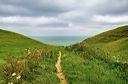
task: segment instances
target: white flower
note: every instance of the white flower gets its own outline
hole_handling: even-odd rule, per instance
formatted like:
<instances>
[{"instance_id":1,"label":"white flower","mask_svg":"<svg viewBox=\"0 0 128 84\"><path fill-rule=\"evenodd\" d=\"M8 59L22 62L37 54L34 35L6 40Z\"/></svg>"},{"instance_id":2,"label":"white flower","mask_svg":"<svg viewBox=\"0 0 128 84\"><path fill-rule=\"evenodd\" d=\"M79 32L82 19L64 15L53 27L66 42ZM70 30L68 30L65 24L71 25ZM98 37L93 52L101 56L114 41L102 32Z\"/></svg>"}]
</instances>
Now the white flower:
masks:
<instances>
[{"instance_id":1,"label":"white flower","mask_svg":"<svg viewBox=\"0 0 128 84\"><path fill-rule=\"evenodd\" d=\"M17 73L13 73L12 76L15 76L16 74Z\"/></svg>"},{"instance_id":2,"label":"white flower","mask_svg":"<svg viewBox=\"0 0 128 84\"><path fill-rule=\"evenodd\" d=\"M17 80L21 78L20 74L19 76L16 77Z\"/></svg>"},{"instance_id":3,"label":"white flower","mask_svg":"<svg viewBox=\"0 0 128 84\"><path fill-rule=\"evenodd\" d=\"M8 84L13 84L13 82L9 82Z\"/></svg>"}]
</instances>

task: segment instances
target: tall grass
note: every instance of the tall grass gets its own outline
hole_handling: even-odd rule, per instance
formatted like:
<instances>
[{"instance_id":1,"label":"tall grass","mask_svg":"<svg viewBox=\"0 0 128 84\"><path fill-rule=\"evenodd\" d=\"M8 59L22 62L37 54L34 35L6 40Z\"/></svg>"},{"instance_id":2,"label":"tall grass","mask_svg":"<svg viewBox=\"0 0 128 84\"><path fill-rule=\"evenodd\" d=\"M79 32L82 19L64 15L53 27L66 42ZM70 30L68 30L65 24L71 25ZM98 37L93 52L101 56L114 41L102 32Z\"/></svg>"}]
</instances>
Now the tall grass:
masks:
<instances>
[{"instance_id":1,"label":"tall grass","mask_svg":"<svg viewBox=\"0 0 128 84\"><path fill-rule=\"evenodd\" d=\"M4 59L9 63L6 65L4 65L3 70L3 79L0 83L11 84L38 84L42 83L46 84L50 83L55 84L58 82L59 82L59 80L56 75L56 69L54 65L56 61L57 57L55 57L56 53L56 51L52 50L48 50L34 49L35 50L26 49L24 58L19 60L20 59L13 59L12 56L8 56Z\"/></svg>"},{"instance_id":2,"label":"tall grass","mask_svg":"<svg viewBox=\"0 0 128 84\"><path fill-rule=\"evenodd\" d=\"M127 84L128 78L127 79L128 73L128 64L126 63L119 62L116 60L112 58L111 53L108 52L96 47L92 47L85 43L82 43L78 44L64 48L67 50L67 55L66 53L63 57L63 64L62 68L63 68L65 75L66 73L66 78L68 79L69 83L74 84L107 84ZM71 51L72 53L72 54L70 53ZM69 55L68 53L69 51Z\"/></svg>"}]
</instances>

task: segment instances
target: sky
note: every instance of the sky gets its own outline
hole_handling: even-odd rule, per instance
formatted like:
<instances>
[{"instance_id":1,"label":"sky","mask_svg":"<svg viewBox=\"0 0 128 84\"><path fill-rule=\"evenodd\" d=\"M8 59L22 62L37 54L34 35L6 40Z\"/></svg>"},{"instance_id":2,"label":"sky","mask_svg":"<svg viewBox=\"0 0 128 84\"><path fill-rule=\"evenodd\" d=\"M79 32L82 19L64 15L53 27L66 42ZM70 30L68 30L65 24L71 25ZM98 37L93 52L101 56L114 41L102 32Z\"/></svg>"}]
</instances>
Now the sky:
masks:
<instances>
[{"instance_id":1,"label":"sky","mask_svg":"<svg viewBox=\"0 0 128 84\"><path fill-rule=\"evenodd\" d=\"M124 25L128 24L128 0L0 0L0 28L3 29L13 31L29 36L66 36L64 35L71 36L78 36L80 35L91 36L99 33L105 31L115 28L115 27Z\"/></svg>"}]
</instances>

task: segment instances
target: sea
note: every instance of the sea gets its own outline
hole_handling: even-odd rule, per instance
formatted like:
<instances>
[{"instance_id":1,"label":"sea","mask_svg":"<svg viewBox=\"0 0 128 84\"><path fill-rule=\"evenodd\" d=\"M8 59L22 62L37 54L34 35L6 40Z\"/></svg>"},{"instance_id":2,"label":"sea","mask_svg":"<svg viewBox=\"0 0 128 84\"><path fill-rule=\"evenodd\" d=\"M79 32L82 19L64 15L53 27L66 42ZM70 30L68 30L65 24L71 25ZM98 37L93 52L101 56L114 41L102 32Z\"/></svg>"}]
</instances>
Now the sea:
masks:
<instances>
[{"instance_id":1,"label":"sea","mask_svg":"<svg viewBox=\"0 0 128 84\"><path fill-rule=\"evenodd\" d=\"M67 46L72 45L78 43L79 43L87 38L87 36L33 36L30 38L32 38L46 44L54 45L61 46Z\"/></svg>"}]
</instances>

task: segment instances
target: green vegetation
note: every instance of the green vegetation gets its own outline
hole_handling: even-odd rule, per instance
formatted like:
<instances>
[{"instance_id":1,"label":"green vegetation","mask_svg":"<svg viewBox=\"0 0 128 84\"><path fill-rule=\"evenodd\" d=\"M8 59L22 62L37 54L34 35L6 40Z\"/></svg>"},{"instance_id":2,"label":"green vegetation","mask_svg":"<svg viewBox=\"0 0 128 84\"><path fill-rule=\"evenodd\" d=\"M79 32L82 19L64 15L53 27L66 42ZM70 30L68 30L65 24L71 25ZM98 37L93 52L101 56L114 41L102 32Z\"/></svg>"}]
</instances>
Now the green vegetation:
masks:
<instances>
[{"instance_id":1,"label":"green vegetation","mask_svg":"<svg viewBox=\"0 0 128 84\"><path fill-rule=\"evenodd\" d=\"M2 61L3 64L4 62L4 60L3 60L5 56L11 55L12 56L15 58L17 58L18 55L18 58L23 56L23 54L25 50L25 49L30 48L38 47L36 48L40 47L38 48L45 47L47 46L41 43L26 37L12 32L1 30L0 31L0 57L1 55L0 59L0 63Z\"/></svg>"},{"instance_id":2,"label":"green vegetation","mask_svg":"<svg viewBox=\"0 0 128 84\"><path fill-rule=\"evenodd\" d=\"M11 78L10 76L15 72L8 72L8 68L6 71L8 67L15 70L16 65L17 67L17 61L20 61L21 65L22 68L16 73L23 72L21 73L20 74L21 78L20 83L27 84L27 83L34 84L57 84L60 82L59 79L56 74L57 73L55 65L57 60L58 55L58 51L62 51L62 69L66 79L67 80L69 84L122 84L127 84L128 82L128 26L124 26L108 31L87 39L80 43L73 45L65 47L66 48L62 47L47 45L34 40L18 34L12 32L1 30L0 31L0 67L1 71L0 75L0 84L9 81L9 82L13 80L15 83L13 84L19 84L19 81L17 82L15 77ZM12 57L14 62L8 62L7 58L8 58ZM3 68L4 66L4 71L11 75L7 75L4 73L2 73ZM28 49L31 53L32 54L28 55L29 54ZM10 64L14 65L15 67L12 67Z\"/></svg>"},{"instance_id":3,"label":"green vegetation","mask_svg":"<svg viewBox=\"0 0 128 84\"><path fill-rule=\"evenodd\" d=\"M111 67L110 64L104 62L104 61L93 58L88 59L86 58L85 60L81 57L78 55L74 56L76 55L70 53L68 54L64 54L62 63L62 68L63 66L64 73L69 83L70 84L86 84L84 83L89 84L127 84L127 76L123 76L124 72L122 70L121 75L119 70L120 69L115 67L119 67L118 65L114 64ZM125 67L127 67L126 65Z\"/></svg>"},{"instance_id":4,"label":"green vegetation","mask_svg":"<svg viewBox=\"0 0 128 84\"><path fill-rule=\"evenodd\" d=\"M127 84L128 78L128 56L128 26L124 26L116 29L105 32L93 37L89 38L78 44L73 45L65 48L70 54L64 55L63 61L63 65L62 66L67 79L69 80L69 83L74 84L85 84L83 83L90 84ZM71 53L72 51L72 55Z\"/></svg>"},{"instance_id":5,"label":"green vegetation","mask_svg":"<svg viewBox=\"0 0 128 84\"><path fill-rule=\"evenodd\" d=\"M119 27L115 29L107 31L108 32L104 32L93 37L89 38L82 42L86 42L85 41L89 44L93 44L106 43L112 42L123 38L127 38L128 36L128 26L121 26L123 27Z\"/></svg>"},{"instance_id":6,"label":"green vegetation","mask_svg":"<svg viewBox=\"0 0 128 84\"><path fill-rule=\"evenodd\" d=\"M22 59L19 60L19 59L14 60L11 56L8 56L5 58L9 64L5 66L4 65L3 73L4 71L3 78L4 76L4 81L0 82L3 83L7 84L9 83L18 84L22 84L35 83L33 84L39 83L37 84L43 83L48 84L50 83L55 84L59 81L56 75L56 68L54 66L55 61L57 61L55 56L53 59L53 56L56 55L56 52L52 51L46 51L38 49L33 49L35 50L27 50L26 52L26 56Z\"/></svg>"},{"instance_id":7,"label":"green vegetation","mask_svg":"<svg viewBox=\"0 0 128 84\"><path fill-rule=\"evenodd\" d=\"M35 74L36 78L34 78L34 80L32 80L33 78L31 78L31 75L28 75L27 69L28 67L24 70L26 74L27 75L30 77L27 77L31 79L28 80L27 78L28 81L31 80L31 82L35 84L37 83L52 84L50 83L55 84L57 83L55 82L59 82L59 80L56 75L56 69L54 65L55 65L57 58L57 54L56 56L58 49L58 48L54 46L50 46L34 40L26 37L22 35L15 33L7 31L1 30L0 31L0 72L1 70L0 75L0 84L3 84L4 81L3 74L4 76L3 72L3 68L4 66L6 70L6 67L5 66L9 67L8 64L9 64L5 59L6 57L11 56L15 61L15 63L18 58L21 62L22 61L24 60L26 55L25 51L28 49L30 49L33 53L34 51L32 50L37 49L42 50L44 53L49 52L51 51L51 50L55 52L53 57L52 58L48 56L44 55L43 56L45 57L41 58L40 65L42 65L42 68L40 69L41 75L37 76ZM48 54L50 53L46 53ZM12 72L11 73L12 75Z\"/></svg>"},{"instance_id":8,"label":"green vegetation","mask_svg":"<svg viewBox=\"0 0 128 84\"><path fill-rule=\"evenodd\" d=\"M110 60L116 59L120 59L118 60L124 62L128 62L128 51L127 53L128 47L127 47L128 45L128 26L123 26L118 28L102 33L91 38L89 38L81 43L86 43L90 45L90 47L95 48L95 51L99 51L99 49L101 53L101 49L103 53L104 52L108 53L109 57L108 55L108 59L112 59ZM103 57L104 59L104 56Z\"/></svg>"}]
</instances>

